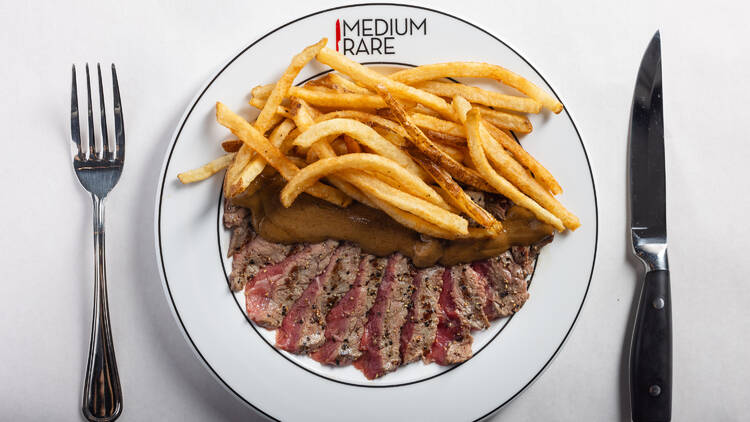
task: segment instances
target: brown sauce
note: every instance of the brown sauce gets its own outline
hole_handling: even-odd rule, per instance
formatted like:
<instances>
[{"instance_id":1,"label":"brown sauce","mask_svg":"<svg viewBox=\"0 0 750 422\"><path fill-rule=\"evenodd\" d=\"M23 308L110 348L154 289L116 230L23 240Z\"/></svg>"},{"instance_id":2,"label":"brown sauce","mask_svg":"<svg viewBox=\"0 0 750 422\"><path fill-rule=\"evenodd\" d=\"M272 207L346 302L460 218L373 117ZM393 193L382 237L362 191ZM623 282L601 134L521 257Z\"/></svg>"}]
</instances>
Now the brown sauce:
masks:
<instances>
[{"instance_id":1,"label":"brown sauce","mask_svg":"<svg viewBox=\"0 0 750 422\"><path fill-rule=\"evenodd\" d=\"M300 195L289 209L282 206L279 199L279 192L283 185L278 178L268 178L263 182L263 187L250 197L232 199L234 204L250 208L252 212L252 223L255 230L261 237L272 242L287 244L304 242L313 243L331 239L349 241L358 244L364 252L379 256L386 256L397 251L409 257L416 267L426 267L439 263L446 266L474 261L499 255L513 246L525 246L539 241L553 233L553 227L536 220L530 212L518 206L511 206L503 223L503 232L492 238L447 240L432 238L402 226L381 211L356 202L346 208L341 208L305 194Z\"/></svg>"}]
</instances>

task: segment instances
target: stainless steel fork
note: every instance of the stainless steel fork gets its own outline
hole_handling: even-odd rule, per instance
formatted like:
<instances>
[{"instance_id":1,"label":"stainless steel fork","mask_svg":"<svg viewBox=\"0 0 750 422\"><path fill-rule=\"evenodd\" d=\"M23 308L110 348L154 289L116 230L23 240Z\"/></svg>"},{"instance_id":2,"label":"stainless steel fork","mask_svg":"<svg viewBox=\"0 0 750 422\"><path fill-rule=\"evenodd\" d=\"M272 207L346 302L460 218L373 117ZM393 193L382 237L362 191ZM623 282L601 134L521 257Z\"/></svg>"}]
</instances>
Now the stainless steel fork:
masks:
<instances>
[{"instance_id":1,"label":"stainless steel fork","mask_svg":"<svg viewBox=\"0 0 750 422\"><path fill-rule=\"evenodd\" d=\"M92 328L82 404L82 412L89 421L113 421L118 418L122 411L122 394L110 327L107 293L105 253L104 199L120 178L124 162L125 140L122 110L118 82L114 63L111 68L112 74L114 121L115 125L113 149L109 147L107 125L101 67L97 64L100 111L101 146L97 148L92 107L92 100L89 67L87 63L86 68L86 79L88 103L88 141L82 141L79 123L79 114L75 65L72 69L71 129L71 147L73 166L80 183L91 195L93 204L94 260L94 298Z\"/></svg>"}]
</instances>

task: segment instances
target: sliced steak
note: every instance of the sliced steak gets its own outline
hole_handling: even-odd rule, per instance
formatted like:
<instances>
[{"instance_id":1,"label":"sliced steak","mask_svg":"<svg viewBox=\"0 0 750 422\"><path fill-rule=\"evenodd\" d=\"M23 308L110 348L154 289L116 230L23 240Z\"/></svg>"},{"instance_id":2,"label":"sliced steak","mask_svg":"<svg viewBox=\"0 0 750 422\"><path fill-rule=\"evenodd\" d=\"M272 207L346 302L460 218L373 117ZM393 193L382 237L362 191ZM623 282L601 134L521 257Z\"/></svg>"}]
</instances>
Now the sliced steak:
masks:
<instances>
[{"instance_id":1,"label":"sliced steak","mask_svg":"<svg viewBox=\"0 0 750 422\"><path fill-rule=\"evenodd\" d=\"M231 229L237 227L245 222L249 219L250 213L249 209L231 204L229 200L225 200L224 205L223 224L227 229Z\"/></svg>"},{"instance_id":2,"label":"sliced steak","mask_svg":"<svg viewBox=\"0 0 750 422\"><path fill-rule=\"evenodd\" d=\"M379 286L384 275L387 259L383 258L377 258L372 255L364 255L359 264L354 285L339 301L330 311L326 317L325 342L322 346L312 353L311 357L321 363L332 365L346 365L359 358L363 354L358 349L367 319L367 313L374 304Z\"/></svg>"},{"instance_id":3,"label":"sliced steak","mask_svg":"<svg viewBox=\"0 0 750 422\"><path fill-rule=\"evenodd\" d=\"M267 266L279 263L292 253L295 247L291 245L286 245L268 242L258 235L255 238L241 247L233 256L232 267L232 271L229 277L231 291L239 291L243 289L247 283L252 288L252 280L261 269Z\"/></svg>"},{"instance_id":4,"label":"sliced steak","mask_svg":"<svg viewBox=\"0 0 750 422\"><path fill-rule=\"evenodd\" d=\"M439 320L439 299L442 288L442 277L445 267L435 266L418 271L414 277L414 291L412 295L406 322L401 331L400 350L402 364L406 364L420 359L427 354L435 339Z\"/></svg>"},{"instance_id":5,"label":"sliced steak","mask_svg":"<svg viewBox=\"0 0 750 422\"><path fill-rule=\"evenodd\" d=\"M284 318L281 325L276 334L276 346L292 353L304 353L317 349L325 342L326 314L353 285L356 276L360 258L360 248L350 245L344 245L339 247L333 252L329 264L322 273L315 277L289 311Z\"/></svg>"},{"instance_id":6,"label":"sliced steak","mask_svg":"<svg viewBox=\"0 0 750 422\"><path fill-rule=\"evenodd\" d=\"M454 265L448 270L452 273L453 285L452 293L458 315L473 329L484 329L489 327L489 321L483 310L483 308L487 300L486 287L487 281L469 265Z\"/></svg>"},{"instance_id":7,"label":"sliced steak","mask_svg":"<svg viewBox=\"0 0 750 422\"><path fill-rule=\"evenodd\" d=\"M458 363L468 360L472 355L472 343L471 328L465 319L460 316L455 299L455 291L458 289L453 270L445 270L442 277L442 288L439 300L439 322L435 340L432 344L428 353L425 357L425 362L434 362L444 366Z\"/></svg>"},{"instance_id":8,"label":"sliced steak","mask_svg":"<svg viewBox=\"0 0 750 422\"><path fill-rule=\"evenodd\" d=\"M266 267L253 278L252 287L245 287L246 307L248 316L259 325L269 329L274 329L280 326L283 318L293 304L302 294L313 279L325 269L338 242L329 240L324 242L305 246L302 250L291 255L279 263Z\"/></svg>"},{"instance_id":9,"label":"sliced steak","mask_svg":"<svg viewBox=\"0 0 750 422\"><path fill-rule=\"evenodd\" d=\"M408 259L397 252L389 257L384 278L379 287L375 302L368 314L368 318L360 344L362 356L354 362L354 366L361 370L367 379L374 379L398 368L400 363L399 346L401 328L405 322L413 288Z\"/></svg>"},{"instance_id":10,"label":"sliced steak","mask_svg":"<svg viewBox=\"0 0 750 422\"><path fill-rule=\"evenodd\" d=\"M488 318L492 320L508 316L516 312L524 304L528 297L526 276L528 275L520 265L516 264L510 251L507 251L499 256L486 260L473 263L471 267L487 281L487 300L484 306L484 311Z\"/></svg>"},{"instance_id":11,"label":"sliced steak","mask_svg":"<svg viewBox=\"0 0 750 422\"><path fill-rule=\"evenodd\" d=\"M224 208L223 223L226 228L232 230L230 241L227 253L227 257L231 257L245 244L254 237L255 233L251 224L251 219L250 210L246 208L233 205L225 199Z\"/></svg>"}]
</instances>

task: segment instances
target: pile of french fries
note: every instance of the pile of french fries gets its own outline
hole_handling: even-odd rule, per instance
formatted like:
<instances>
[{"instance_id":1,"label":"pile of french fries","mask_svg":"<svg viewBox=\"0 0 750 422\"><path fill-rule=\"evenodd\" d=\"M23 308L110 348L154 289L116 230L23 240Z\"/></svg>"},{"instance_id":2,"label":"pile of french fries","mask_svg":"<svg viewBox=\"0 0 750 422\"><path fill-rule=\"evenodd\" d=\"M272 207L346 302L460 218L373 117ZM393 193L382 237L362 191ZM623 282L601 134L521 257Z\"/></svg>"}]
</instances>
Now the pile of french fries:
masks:
<instances>
[{"instance_id":1,"label":"pile of french fries","mask_svg":"<svg viewBox=\"0 0 750 422\"><path fill-rule=\"evenodd\" d=\"M252 194L260 188L261 172L277 171L287 182L280 193L280 202L288 208L302 192L345 208L354 200L383 211L404 226L430 236L446 239L494 236L502 230L502 223L471 199L465 190L499 193L532 213L536 218L560 231L579 228L580 221L554 197L563 191L553 175L516 142L510 131L524 134L532 132L532 125L524 113L538 113L544 108L558 114L563 105L552 96L522 77L497 65L469 62L440 63L415 67L386 75L361 65L326 47L326 38L295 55L282 77L275 84L254 87L250 104L261 111L252 124L219 102L216 106L216 120L238 137L221 143L226 154L198 168L177 175L184 184L203 180L225 168L224 194L228 198ZM446 80L451 77L490 78L516 89L526 96L513 96ZM292 86L302 67L314 59L336 71L300 86Z\"/></svg>"}]
</instances>

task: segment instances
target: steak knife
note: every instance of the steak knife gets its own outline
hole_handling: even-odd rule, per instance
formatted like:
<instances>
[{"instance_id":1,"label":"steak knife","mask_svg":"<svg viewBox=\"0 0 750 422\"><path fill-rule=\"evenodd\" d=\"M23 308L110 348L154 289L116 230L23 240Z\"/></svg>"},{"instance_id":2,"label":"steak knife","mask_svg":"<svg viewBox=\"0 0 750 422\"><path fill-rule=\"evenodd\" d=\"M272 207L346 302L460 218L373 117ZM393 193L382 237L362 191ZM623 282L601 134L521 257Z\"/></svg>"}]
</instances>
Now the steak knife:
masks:
<instances>
[{"instance_id":1,"label":"steak knife","mask_svg":"<svg viewBox=\"0 0 750 422\"><path fill-rule=\"evenodd\" d=\"M634 92L629 139L629 165L630 227L634 253L645 265L646 270L635 318L630 354L630 402L633 422L668 422L671 416L672 378L672 334L670 281L667 254L665 175L662 99L662 82L660 32L656 31L641 61Z\"/></svg>"}]
</instances>

